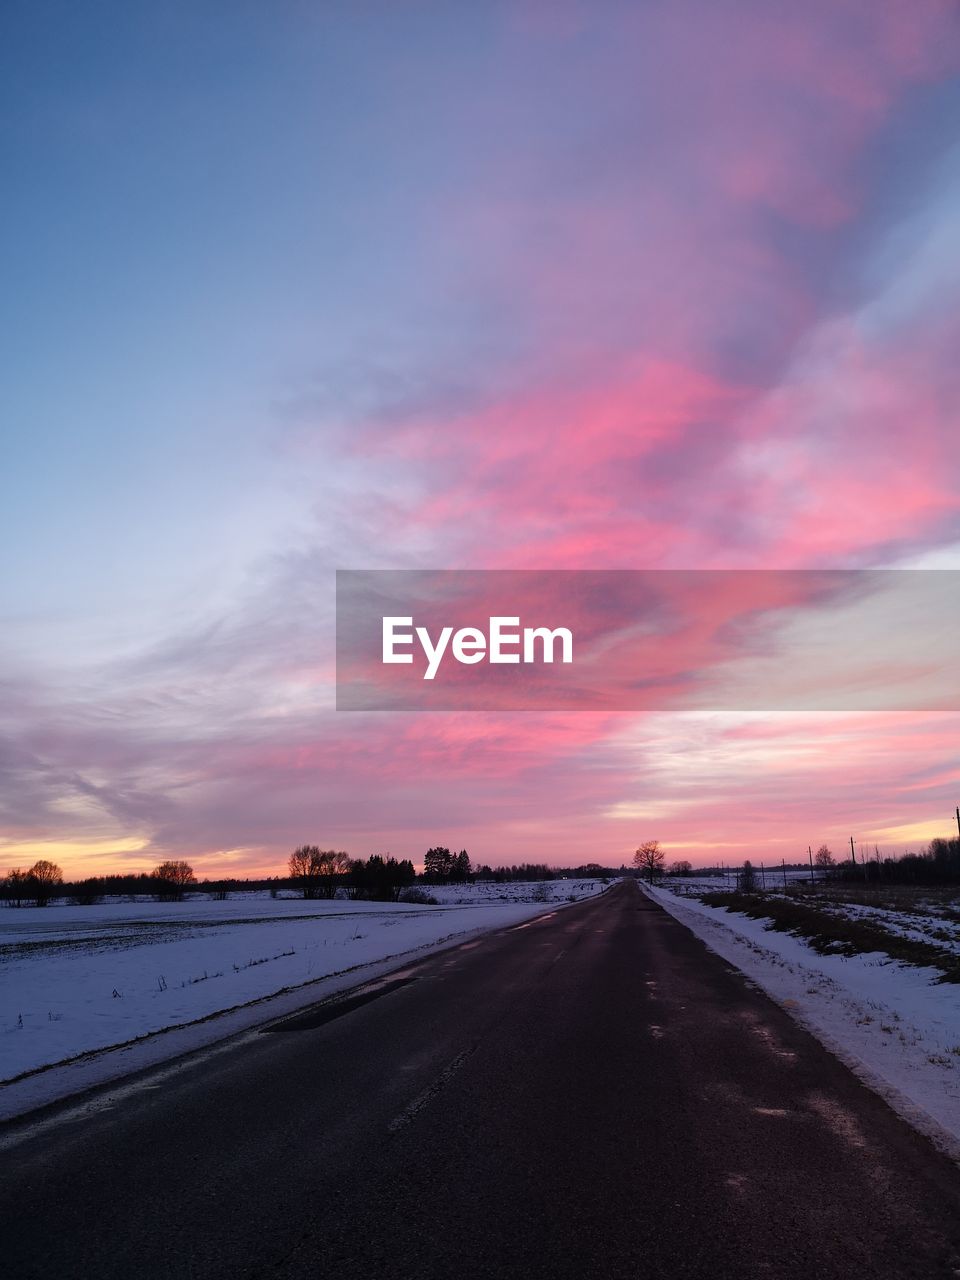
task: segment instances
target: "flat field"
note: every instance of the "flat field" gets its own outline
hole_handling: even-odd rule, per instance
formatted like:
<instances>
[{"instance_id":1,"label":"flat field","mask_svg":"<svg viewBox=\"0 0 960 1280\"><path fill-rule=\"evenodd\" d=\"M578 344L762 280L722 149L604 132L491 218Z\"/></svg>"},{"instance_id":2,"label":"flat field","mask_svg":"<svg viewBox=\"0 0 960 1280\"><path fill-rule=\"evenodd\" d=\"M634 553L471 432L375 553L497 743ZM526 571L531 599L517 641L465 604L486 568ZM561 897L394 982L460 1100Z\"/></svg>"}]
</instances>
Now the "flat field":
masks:
<instances>
[{"instance_id":1,"label":"flat field","mask_svg":"<svg viewBox=\"0 0 960 1280\"><path fill-rule=\"evenodd\" d=\"M589 896L604 888L598 880L565 880L532 884L484 884L430 888L439 905L328 900L314 901L257 893L236 894L221 902L196 893L182 902L108 901L94 907L55 902L46 907L0 910L0 1082L67 1059L201 1019L327 977L473 933L517 925L559 904Z\"/></svg>"}]
</instances>

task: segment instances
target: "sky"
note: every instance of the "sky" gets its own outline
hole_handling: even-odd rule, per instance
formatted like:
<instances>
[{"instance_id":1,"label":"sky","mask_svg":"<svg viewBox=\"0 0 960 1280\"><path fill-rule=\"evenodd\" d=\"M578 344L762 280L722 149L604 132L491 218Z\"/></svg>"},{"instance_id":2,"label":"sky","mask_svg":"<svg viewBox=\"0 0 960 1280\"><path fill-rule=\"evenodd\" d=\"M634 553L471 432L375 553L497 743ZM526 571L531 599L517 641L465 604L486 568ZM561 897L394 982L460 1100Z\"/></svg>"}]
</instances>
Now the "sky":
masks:
<instances>
[{"instance_id":1,"label":"sky","mask_svg":"<svg viewBox=\"0 0 960 1280\"><path fill-rule=\"evenodd\" d=\"M334 576L337 569L767 569L960 568L960 15L947 0L674 0L525 3L63 3L11 0L0 11L0 432L0 871L49 856L71 876L144 869L183 856L204 876L278 874L297 843L421 859L428 845L466 846L476 862L622 863L643 839L659 838L670 861L791 860L824 843L896 852L949 832L960 793L960 716L951 712L600 711L351 712L334 709Z\"/></svg>"}]
</instances>

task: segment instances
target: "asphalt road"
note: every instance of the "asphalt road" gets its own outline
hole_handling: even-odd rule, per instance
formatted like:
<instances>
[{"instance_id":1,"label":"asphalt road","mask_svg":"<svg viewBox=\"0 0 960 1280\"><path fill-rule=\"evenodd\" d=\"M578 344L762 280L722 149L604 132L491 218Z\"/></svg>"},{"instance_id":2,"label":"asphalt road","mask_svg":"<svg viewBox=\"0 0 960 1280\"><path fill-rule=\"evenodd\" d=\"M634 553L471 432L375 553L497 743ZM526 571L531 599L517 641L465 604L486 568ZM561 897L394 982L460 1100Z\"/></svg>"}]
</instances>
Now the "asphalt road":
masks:
<instances>
[{"instance_id":1,"label":"asphalt road","mask_svg":"<svg viewBox=\"0 0 960 1280\"><path fill-rule=\"evenodd\" d=\"M801 1029L629 882L598 898L429 959L371 991L315 1009L284 1030L245 1036L227 1050L197 1057L39 1126L4 1126L0 1179L0 1268L5 1276L109 1280L304 1277L422 1280L644 1278L871 1280L960 1276L960 1173Z\"/></svg>"}]
</instances>

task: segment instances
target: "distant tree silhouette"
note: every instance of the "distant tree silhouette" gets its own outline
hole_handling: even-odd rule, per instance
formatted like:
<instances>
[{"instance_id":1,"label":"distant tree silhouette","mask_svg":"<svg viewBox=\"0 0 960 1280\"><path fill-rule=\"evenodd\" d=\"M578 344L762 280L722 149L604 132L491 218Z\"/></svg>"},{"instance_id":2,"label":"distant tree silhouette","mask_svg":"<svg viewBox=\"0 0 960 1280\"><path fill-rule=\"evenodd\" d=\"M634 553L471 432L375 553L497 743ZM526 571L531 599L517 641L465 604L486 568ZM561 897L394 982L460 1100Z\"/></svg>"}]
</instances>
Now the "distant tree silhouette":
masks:
<instances>
[{"instance_id":1,"label":"distant tree silhouette","mask_svg":"<svg viewBox=\"0 0 960 1280\"><path fill-rule=\"evenodd\" d=\"M11 869L2 882L2 891L3 899L9 906L20 907L31 902L38 907L46 905L52 893L54 885L62 883L62 875L54 863L40 862L28 870L17 868ZM48 878L45 868L53 868L56 874L52 880Z\"/></svg>"},{"instance_id":2,"label":"distant tree silhouette","mask_svg":"<svg viewBox=\"0 0 960 1280\"><path fill-rule=\"evenodd\" d=\"M344 882L350 872L351 864L348 854L341 850L323 850L315 845L301 845L288 858L288 869L291 878L301 890L305 899L333 898L339 884Z\"/></svg>"},{"instance_id":3,"label":"distant tree silhouette","mask_svg":"<svg viewBox=\"0 0 960 1280\"><path fill-rule=\"evenodd\" d=\"M692 868L691 862L684 860L679 860L672 863L670 871L672 875L685 877L690 875Z\"/></svg>"},{"instance_id":4,"label":"distant tree silhouette","mask_svg":"<svg viewBox=\"0 0 960 1280\"><path fill-rule=\"evenodd\" d=\"M814 860L817 867L824 869L830 868L835 865L835 861L834 856L829 848L824 844L819 847L814 856Z\"/></svg>"},{"instance_id":5,"label":"distant tree silhouette","mask_svg":"<svg viewBox=\"0 0 960 1280\"><path fill-rule=\"evenodd\" d=\"M367 860L358 859L351 864L348 882L357 895L379 901L399 900L405 888L413 884L416 876L412 862L408 860L397 860L389 855L373 855Z\"/></svg>"},{"instance_id":6,"label":"distant tree silhouette","mask_svg":"<svg viewBox=\"0 0 960 1280\"><path fill-rule=\"evenodd\" d=\"M28 871L18 868L10 870L3 883L3 893L4 899L9 906L20 908L30 897L30 888Z\"/></svg>"},{"instance_id":7,"label":"distant tree silhouette","mask_svg":"<svg viewBox=\"0 0 960 1280\"><path fill-rule=\"evenodd\" d=\"M739 888L742 892L749 893L755 892L756 888L756 873L750 860L745 860L741 871L739 875Z\"/></svg>"},{"instance_id":8,"label":"distant tree silhouette","mask_svg":"<svg viewBox=\"0 0 960 1280\"><path fill-rule=\"evenodd\" d=\"M156 882L156 897L177 901L182 900L187 886L197 882L192 868L186 861L178 860L176 861L167 861L158 865L151 874L151 878Z\"/></svg>"},{"instance_id":9,"label":"distant tree silhouette","mask_svg":"<svg viewBox=\"0 0 960 1280\"><path fill-rule=\"evenodd\" d=\"M424 861L424 878L433 883L445 883L450 877L453 864L453 856L449 848L438 846L427 850Z\"/></svg>"},{"instance_id":10,"label":"distant tree silhouette","mask_svg":"<svg viewBox=\"0 0 960 1280\"><path fill-rule=\"evenodd\" d=\"M471 873L471 862L466 850L462 849L459 853L451 857L451 862L449 876L450 880L456 883L463 883L469 880Z\"/></svg>"},{"instance_id":11,"label":"distant tree silhouette","mask_svg":"<svg viewBox=\"0 0 960 1280\"><path fill-rule=\"evenodd\" d=\"M960 839L956 838L945 839L939 837L931 841L926 855L933 870L935 878L943 882L960 879Z\"/></svg>"},{"instance_id":12,"label":"distant tree silhouette","mask_svg":"<svg viewBox=\"0 0 960 1280\"><path fill-rule=\"evenodd\" d=\"M655 878L663 873L665 857L656 840L651 840L643 843L635 852L633 860L634 864L648 879L651 883Z\"/></svg>"},{"instance_id":13,"label":"distant tree silhouette","mask_svg":"<svg viewBox=\"0 0 960 1280\"><path fill-rule=\"evenodd\" d=\"M297 847L288 859L288 868L290 877L301 890L304 899L314 899L317 895L317 877L321 852L318 846L302 845Z\"/></svg>"},{"instance_id":14,"label":"distant tree silhouette","mask_svg":"<svg viewBox=\"0 0 960 1280\"><path fill-rule=\"evenodd\" d=\"M103 902L102 879L94 877L81 881L75 882L71 887L69 893L69 902L79 906L87 906Z\"/></svg>"},{"instance_id":15,"label":"distant tree silhouette","mask_svg":"<svg viewBox=\"0 0 960 1280\"><path fill-rule=\"evenodd\" d=\"M316 879L319 897L333 898L339 883L346 875L350 868L350 860L347 852L332 850L318 850L312 872Z\"/></svg>"},{"instance_id":16,"label":"distant tree silhouette","mask_svg":"<svg viewBox=\"0 0 960 1280\"><path fill-rule=\"evenodd\" d=\"M63 883L63 876L61 868L55 863L45 860L39 860L27 871L27 879L29 890L29 895L38 907L45 906L54 895L56 888Z\"/></svg>"}]
</instances>

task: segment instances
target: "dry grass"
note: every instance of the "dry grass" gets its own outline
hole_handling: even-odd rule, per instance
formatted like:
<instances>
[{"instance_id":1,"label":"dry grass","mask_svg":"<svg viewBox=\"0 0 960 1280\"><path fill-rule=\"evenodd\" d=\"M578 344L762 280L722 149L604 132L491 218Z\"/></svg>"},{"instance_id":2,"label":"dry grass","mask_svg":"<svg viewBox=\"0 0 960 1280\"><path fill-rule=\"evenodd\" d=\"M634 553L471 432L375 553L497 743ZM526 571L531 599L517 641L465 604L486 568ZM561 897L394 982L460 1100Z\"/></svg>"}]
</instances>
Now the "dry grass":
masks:
<instances>
[{"instance_id":1,"label":"dry grass","mask_svg":"<svg viewBox=\"0 0 960 1280\"><path fill-rule=\"evenodd\" d=\"M709 892L702 896L702 902L757 919L770 919L772 929L802 937L820 954L852 955L876 952L886 953L892 959L917 966L939 968L943 982L960 982L960 961L956 953L931 943L904 938L887 930L878 922L847 918L819 909L806 899L734 892ZM887 905L875 901L864 905Z\"/></svg>"},{"instance_id":2,"label":"dry grass","mask_svg":"<svg viewBox=\"0 0 960 1280\"><path fill-rule=\"evenodd\" d=\"M906 914L941 915L949 919L960 919L960 892L953 886L854 885L827 882L811 886L797 886L791 889L791 895L805 900L832 903L839 905L853 904Z\"/></svg>"}]
</instances>

